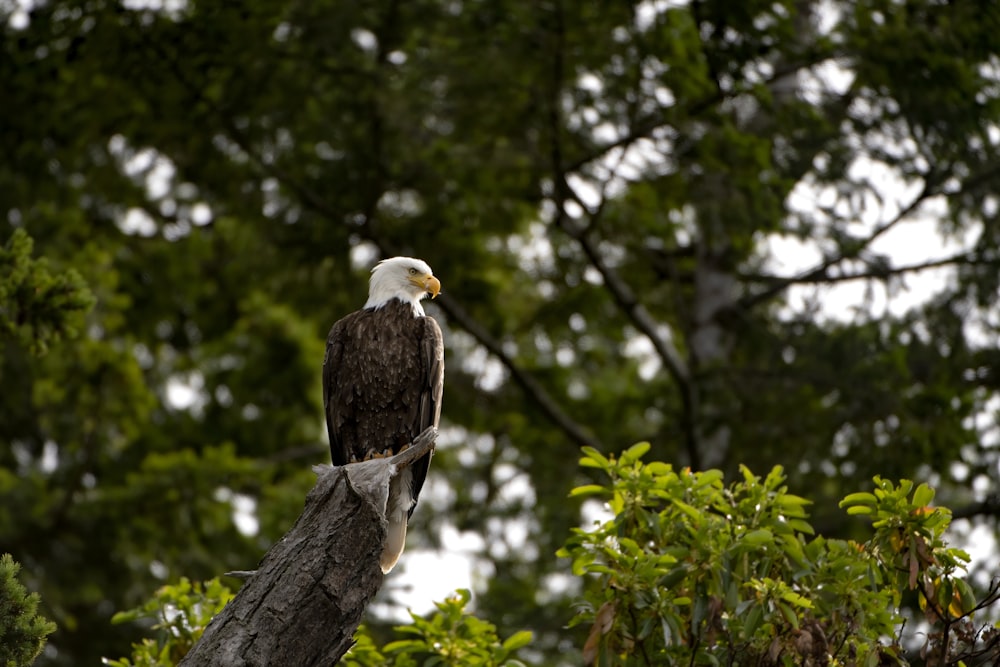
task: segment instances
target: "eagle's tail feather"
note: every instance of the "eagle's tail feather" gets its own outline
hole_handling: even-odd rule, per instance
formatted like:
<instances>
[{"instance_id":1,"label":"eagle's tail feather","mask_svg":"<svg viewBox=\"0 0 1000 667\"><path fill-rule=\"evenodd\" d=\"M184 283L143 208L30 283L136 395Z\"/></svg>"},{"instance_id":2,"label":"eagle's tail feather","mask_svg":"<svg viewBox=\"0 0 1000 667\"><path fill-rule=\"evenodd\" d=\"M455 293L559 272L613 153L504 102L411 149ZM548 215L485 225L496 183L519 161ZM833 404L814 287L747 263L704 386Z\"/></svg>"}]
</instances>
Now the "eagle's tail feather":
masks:
<instances>
[{"instance_id":1,"label":"eagle's tail feather","mask_svg":"<svg viewBox=\"0 0 1000 667\"><path fill-rule=\"evenodd\" d=\"M412 472L409 467L402 470L390 483L386 512L387 526L387 536L380 559L380 566L384 574L388 573L396 564L404 549L409 511L413 505L412 492Z\"/></svg>"},{"instance_id":2,"label":"eagle's tail feather","mask_svg":"<svg viewBox=\"0 0 1000 667\"><path fill-rule=\"evenodd\" d=\"M388 573L396 564L404 549L407 529L407 512L390 514L387 518L388 522L386 541L380 559L380 566L383 573Z\"/></svg>"}]
</instances>

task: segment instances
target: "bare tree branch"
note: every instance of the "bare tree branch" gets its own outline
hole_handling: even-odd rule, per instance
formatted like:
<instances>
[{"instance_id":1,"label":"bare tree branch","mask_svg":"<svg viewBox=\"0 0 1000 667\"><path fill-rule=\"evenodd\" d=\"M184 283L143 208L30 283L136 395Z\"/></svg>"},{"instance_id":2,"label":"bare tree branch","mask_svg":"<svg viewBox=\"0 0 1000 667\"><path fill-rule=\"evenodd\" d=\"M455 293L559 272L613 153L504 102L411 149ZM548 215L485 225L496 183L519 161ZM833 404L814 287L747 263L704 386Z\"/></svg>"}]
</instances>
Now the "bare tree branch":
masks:
<instances>
[{"instance_id":1,"label":"bare tree branch","mask_svg":"<svg viewBox=\"0 0 1000 667\"><path fill-rule=\"evenodd\" d=\"M559 227L580 244L592 266L598 271L619 307L627 314L639 331L648 337L664 366L678 384L682 385L690 381L690 373L686 363L680 353L660 332L660 325L652 317L629 286L605 259L586 229L576 230L564 219ZM573 199L582 205L574 191ZM572 188L566 183L567 189L572 192Z\"/></svg>"},{"instance_id":2,"label":"bare tree branch","mask_svg":"<svg viewBox=\"0 0 1000 667\"><path fill-rule=\"evenodd\" d=\"M968 265L997 266L1000 261L978 260L972 252L962 252L945 257L914 264L893 267L875 268L870 270L853 273L832 274L825 272L820 274L812 273L799 277L786 277L773 275L740 273L741 280L770 283L786 283L790 281L794 284L828 284L858 280L875 279L884 279L894 276L909 273L915 273L931 269L954 265Z\"/></svg>"},{"instance_id":3,"label":"bare tree branch","mask_svg":"<svg viewBox=\"0 0 1000 667\"><path fill-rule=\"evenodd\" d=\"M590 223L582 228L575 228L565 209L566 200L573 200L586 212L589 208L567 180L567 175L574 170L563 165L561 108L559 99L564 85L563 75L562 6L556 4L556 42L553 49L548 114L550 139L550 158L554 188L553 201L556 207L556 225L579 244L593 267L599 272L614 300L642 334L648 338L661 361L679 387L682 400L682 421L687 451L693 468L700 468L700 454L696 422L697 403L695 391L686 362L680 354L661 332L660 328L629 286L606 260L589 234L602 212L606 194L606 184L602 191L601 201L596 212L590 212ZM641 136L635 135L633 139L617 145L625 149Z\"/></svg>"},{"instance_id":4,"label":"bare tree branch","mask_svg":"<svg viewBox=\"0 0 1000 667\"><path fill-rule=\"evenodd\" d=\"M812 282L822 282L821 278L834 266L846 260L856 258L877 239L902 222L926 200L937 194L936 184L940 181L936 174L926 174L922 189L907 205L901 208L893 218L876 227L866 238L859 240L841 254L828 257L814 267L797 275L778 280L773 285L758 292L746 295L737 302L736 307L749 308L775 297L794 284Z\"/></svg>"},{"instance_id":5,"label":"bare tree branch","mask_svg":"<svg viewBox=\"0 0 1000 667\"><path fill-rule=\"evenodd\" d=\"M952 509L952 519L969 519L977 517L1000 517L1000 494L991 494L982 501L968 504Z\"/></svg>"},{"instance_id":6,"label":"bare tree branch","mask_svg":"<svg viewBox=\"0 0 1000 667\"><path fill-rule=\"evenodd\" d=\"M509 372L512 380L524 391L535 405L578 446L591 446L603 451L603 447L599 441L580 424L570 417L535 378L524 370L513 358L504 351L501 342L494 337L455 300L447 294L442 293L435 300L450 319L475 338L489 353L497 358Z\"/></svg>"},{"instance_id":7,"label":"bare tree branch","mask_svg":"<svg viewBox=\"0 0 1000 667\"><path fill-rule=\"evenodd\" d=\"M661 332L659 326L629 286L608 263L585 230L575 231L563 219L559 227L580 244L592 266L600 273L614 301L636 327L651 343L659 358L678 387L682 402L681 424L685 435L685 446L692 468L700 469L701 455L696 423L698 404L696 390L693 384L687 364L676 349Z\"/></svg>"},{"instance_id":8,"label":"bare tree branch","mask_svg":"<svg viewBox=\"0 0 1000 667\"><path fill-rule=\"evenodd\" d=\"M655 115L640 120L634 124L630 132L602 145L585 155L579 157L564 165L565 174L576 173L586 165L601 159L613 150L630 146L640 140L649 138L658 129L670 126L670 116L665 116L659 108ZM752 85L769 87L785 78L803 70L809 69L840 58L841 54L836 51L816 55L808 60L776 68L768 79ZM686 118L694 117L723 102L728 98L746 94L746 90L739 88L726 92L720 88L711 95L695 101L677 115Z\"/></svg>"}]
</instances>

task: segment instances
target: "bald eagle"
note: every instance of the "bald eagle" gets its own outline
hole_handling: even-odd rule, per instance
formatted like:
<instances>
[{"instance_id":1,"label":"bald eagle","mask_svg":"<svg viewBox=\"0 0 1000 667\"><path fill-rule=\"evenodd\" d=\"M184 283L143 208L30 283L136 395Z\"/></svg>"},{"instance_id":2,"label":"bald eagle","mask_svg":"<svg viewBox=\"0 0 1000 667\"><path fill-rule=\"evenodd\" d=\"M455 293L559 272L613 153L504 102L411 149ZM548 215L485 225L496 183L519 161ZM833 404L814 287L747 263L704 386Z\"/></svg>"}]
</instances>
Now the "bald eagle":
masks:
<instances>
[{"instance_id":1,"label":"bald eagle","mask_svg":"<svg viewBox=\"0 0 1000 667\"><path fill-rule=\"evenodd\" d=\"M443 381L443 343L441 330L434 319L426 315L420 301L427 295L438 296L441 284L425 261L407 257L395 257L379 262L371 271L368 301L363 308L337 321L329 333L323 367L324 404L333 465L340 465L394 454L410 443L428 426L437 426L440 417ZM404 548L407 524L425 479L431 458L429 453L401 472L391 481L386 511L388 526L387 539L380 560L381 571L388 573L396 563Z\"/></svg>"}]
</instances>

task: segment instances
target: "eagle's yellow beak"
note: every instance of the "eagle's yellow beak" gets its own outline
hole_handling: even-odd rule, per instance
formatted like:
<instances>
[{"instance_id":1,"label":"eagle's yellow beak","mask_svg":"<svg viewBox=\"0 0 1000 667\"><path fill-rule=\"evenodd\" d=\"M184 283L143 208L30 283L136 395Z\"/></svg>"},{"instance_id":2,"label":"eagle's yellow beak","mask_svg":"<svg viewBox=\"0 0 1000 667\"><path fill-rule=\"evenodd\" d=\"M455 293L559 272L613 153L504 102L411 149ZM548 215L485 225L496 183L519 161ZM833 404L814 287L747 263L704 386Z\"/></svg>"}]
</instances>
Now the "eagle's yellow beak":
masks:
<instances>
[{"instance_id":1,"label":"eagle's yellow beak","mask_svg":"<svg viewBox=\"0 0 1000 667\"><path fill-rule=\"evenodd\" d=\"M411 282L420 287L430 294L432 299L436 297L440 293L441 287L440 281L433 275L428 274L424 276L410 278Z\"/></svg>"}]
</instances>

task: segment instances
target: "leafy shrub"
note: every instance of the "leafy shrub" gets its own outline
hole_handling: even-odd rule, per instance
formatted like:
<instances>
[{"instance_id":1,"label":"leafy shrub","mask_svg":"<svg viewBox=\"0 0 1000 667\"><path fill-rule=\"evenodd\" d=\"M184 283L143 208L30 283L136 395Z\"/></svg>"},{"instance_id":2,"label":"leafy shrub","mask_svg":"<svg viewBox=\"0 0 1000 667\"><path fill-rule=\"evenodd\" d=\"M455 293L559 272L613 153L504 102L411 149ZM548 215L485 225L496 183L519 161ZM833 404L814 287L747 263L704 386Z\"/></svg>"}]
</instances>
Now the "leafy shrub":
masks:
<instances>
[{"instance_id":1,"label":"leafy shrub","mask_svg":"<svg viewBox=\"0 0 1000 667\"><path fill-rule=\"evenodd\" d=\"M530 643L533 634L528 631L518 632L501 642L498 637L494 625L469 614L465 608L471 598L469 590L460 590L442 602L436 603L437 611L427 619L411 613L412 624L395 627L396 631L407 637L387 644L381 651L377 649L365 629L361 628L356 635L357 643L340 663L346 667L432 667L436 665L447 665L477 667L523 667L524 663L514 658L516 651Z\"/></svg>"},{"instance_id":2,"label":"leafy shrub","mask_svg":"<svg viewBox=\"0 0 1000 667\"><path fill-rule=\"evenodd\" d=\"M177 664L198 640L213 617L220 612L234 595L231 590L216 578L203 583L190 581L183 577L177 584L164 586L158 590L154 596L140 607L115 614L111 620L114 624L133 622L142 619L154 621L151 627L159 632L156 638L147 638L134 645L131 657L114 660L105 659L104 663L113 667L171 667Z\"/></svg>"},{"instance_id":3,"label":"leafy shrub","mask_svg":"<svg viewBox=\"0 0 1000 667\"><path fill-rule=\"evenodd\" d=\"M872 517L872 535L863 543L815 536L806 511L809 501L788 492L780 465L762 479L743 467L741 480L726 486L719 470L694 472L659 462L641 462L650 445L640 442L615 459L586 448L580 465L604 471L609 484L578 486L571 495L604 498L614 516L591 530L577 529L559 554L572 560L573 574L598 578L582 603L574 622L592 624L584 649L585 663L605 665L827 665L907 665L902 645L904 593L916 591L930 627L923 653L952 665L964 655L997 654L997 630L972 626L972 612L996 600L996 590L979 604L962 575L969 558L964 551L946 546L942 536L950 521L950 511L929 506L934 494L928 486L903 479L898 485L876 477L874 493L851 493L841 504L850 513Z\"/></svg>"}]
</instances>

